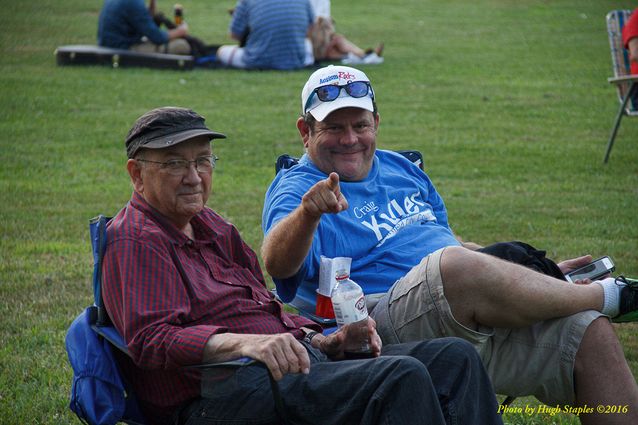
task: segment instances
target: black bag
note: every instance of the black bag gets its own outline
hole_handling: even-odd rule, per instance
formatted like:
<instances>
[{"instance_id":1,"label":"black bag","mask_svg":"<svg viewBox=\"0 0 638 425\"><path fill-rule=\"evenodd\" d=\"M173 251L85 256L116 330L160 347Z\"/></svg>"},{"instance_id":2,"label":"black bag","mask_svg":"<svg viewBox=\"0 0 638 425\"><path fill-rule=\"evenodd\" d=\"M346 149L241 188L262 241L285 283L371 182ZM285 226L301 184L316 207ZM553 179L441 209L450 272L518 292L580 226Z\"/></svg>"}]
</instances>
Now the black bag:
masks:
<instances>
[{"instance_id":1,"label":"black bag","mask_svg":"<svg viewBox=\"0 0 638 425\"><path fill-rule=\"evenodd\" d=\"M516 263L561 280L566 280L562 272L556 263L550 259L546 257L546 251L538 250L532 246L523 242L518 241L504 242L496 243L476 250L511 262Z\"/></svg>"}]
</instances>

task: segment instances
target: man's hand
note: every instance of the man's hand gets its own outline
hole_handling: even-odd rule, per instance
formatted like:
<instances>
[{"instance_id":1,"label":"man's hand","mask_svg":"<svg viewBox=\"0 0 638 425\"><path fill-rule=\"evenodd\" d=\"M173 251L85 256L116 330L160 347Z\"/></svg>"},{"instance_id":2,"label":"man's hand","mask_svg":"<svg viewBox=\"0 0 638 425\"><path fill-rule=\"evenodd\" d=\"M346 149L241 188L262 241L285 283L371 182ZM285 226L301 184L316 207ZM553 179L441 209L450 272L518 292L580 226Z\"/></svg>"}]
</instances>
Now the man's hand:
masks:
<instances>
[{"instance_id":1,"label":"man's hand","mask_svg":"<svg viewBox=\"0 0 638 425\"><path fill-rule=\"evenodd\" d=\"M342 328L321 340L319 349L332 359L339 360L345 358L344 351L358 351L367 336L373 357L377 357L380 355L382 344L381 340L376 330L376 323L372 318L368 317L367 322L356 323L343 326Z\"/></svg>"},{"instance_id":2,"label":"man's hand","mask_svg":"<svg viewBox=\"0 0 638 425\"><path fill-rule=\"evenodd\" d=\"M306 192L302 199L302 207L307 214L315 217L319 217L325 213L338 213L348 208L348 203L344 196L341 194L338 174L333 172L324 180L317 183Z\"/></svg>"},{"instance_id":3,"label":"man's hand","mask_svg":"<svg viewBox=\"0 0 638 425\"><path fill-rule=\"evenodd\" d=\"M182 38L188 35L188 30L186 25L185 23L175 28L168 31L169 40L173 40L178 38Z\"/></svg>"},{"instance_id":4,"label":"man's hand","mask_svg":"<svg viewBox=\"0 0 638 425\"><path fill-rule=\"evenodd\" d=\"M594 258L590 255L583 256L571 259L565 260L557 264L559 268L564 275L585 265L590 263ZM591 279L580 279L573 282L579 284L587 284L591 283Z\"/></svg>"},{"instance_id":5,"label":"man's hand","mask_svg":"<svg viewBox=\"0 0 638 425\"><path fill-rule=\"evenodd\" d=\"M203 361L219 362L245 356L261 362L267 366L275 380L280 380L286 373L308 373L310 366L309 356L304 346L289 333L269 335L241 334L222 333L213 336L209 339L205 348Z\"/></svg>"},{"instance_id":6,"label":"man's hand","mask_svg":"<svg viewBox=\"0 0 638 425\"><path fill-rule=\"evenodd\" d=\"M281 380L286 373L309 373L310 363L308 354L304 346L290 334L276 334L274 335L252 335L242 349L242 355L249 357L262 362L267 366L275 380Z\"/></svg>"},{"instance_id":7,"label":"man's hand","mask_svg":"<svg viewBox=\"0 0 638 425\"><path fill-rule=\"evenodd\" d=\"M301 203L287 216L274 225L264 239L261 252L266 270L272 277L282 279L292 276L298 272L310 250L315 232L324 213L338 213L348 208L348 202L341 193L339 183L339 177L336 173L332 173L325 179L320 181L310 188L302 198Z\"/></svg>"}]
</instances>

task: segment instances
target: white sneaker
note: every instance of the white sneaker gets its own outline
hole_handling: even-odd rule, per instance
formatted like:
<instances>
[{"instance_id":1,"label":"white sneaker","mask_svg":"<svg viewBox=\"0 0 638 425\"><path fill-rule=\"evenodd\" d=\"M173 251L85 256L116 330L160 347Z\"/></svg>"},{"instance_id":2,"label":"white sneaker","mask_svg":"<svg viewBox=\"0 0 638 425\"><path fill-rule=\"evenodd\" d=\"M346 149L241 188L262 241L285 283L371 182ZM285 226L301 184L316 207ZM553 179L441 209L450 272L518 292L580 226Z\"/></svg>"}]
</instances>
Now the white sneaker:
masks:
<instances>
[{"instance_id":1,"label":"white sneaker","mask_svg":"<svg viewBox=\"0 0 638 425\"><path fill-rule=\"evenodd\" d=\"M364 62L364 58L361 58L352 53L348 53L346 57L341 60L341 63L345 65L352 65L363 64Z\"/></svg>"},{"instance_id":2,"label":"white sneaker","mask_svg":"<svg viewBox=\"0 0 638 425\"><path fill-rule=\"evenodd\" d=\"M384 58L379 56L375 53L374 52L367 55L363 58L363 63L366 64L380 64L384 62Z\"/></svg>"}]
</instances>

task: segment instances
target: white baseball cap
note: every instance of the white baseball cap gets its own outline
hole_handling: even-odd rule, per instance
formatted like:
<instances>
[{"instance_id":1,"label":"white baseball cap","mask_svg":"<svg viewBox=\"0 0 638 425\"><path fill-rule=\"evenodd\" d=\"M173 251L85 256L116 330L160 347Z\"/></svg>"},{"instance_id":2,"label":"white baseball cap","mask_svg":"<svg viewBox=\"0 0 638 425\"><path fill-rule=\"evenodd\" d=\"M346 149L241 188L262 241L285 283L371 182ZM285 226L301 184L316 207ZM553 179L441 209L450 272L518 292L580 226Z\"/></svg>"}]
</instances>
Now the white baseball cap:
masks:
<instances>
[{"instance_id":1,"label":"white baseball cap","mask_svg":"<svg viewBox=\"0 0 638 425\"><path fill-rule=\"evenodd\" d=\"M374 97L374 93L368 77L361 71L351 67L330 65L316 71L310 76L303 89L301 97L302 115L309 111L317 121L323 121L327 115L338 109L349 107L361 108L373 112L374 108L373 101ZM331 101L321 101L317 94L316 89L320 87L332 85L339 86L345 86L355 82L366 82L368 87L367 93L360 97L352 97L347 90L341 89L335 99Z\"/></svg>"}]
</instances>

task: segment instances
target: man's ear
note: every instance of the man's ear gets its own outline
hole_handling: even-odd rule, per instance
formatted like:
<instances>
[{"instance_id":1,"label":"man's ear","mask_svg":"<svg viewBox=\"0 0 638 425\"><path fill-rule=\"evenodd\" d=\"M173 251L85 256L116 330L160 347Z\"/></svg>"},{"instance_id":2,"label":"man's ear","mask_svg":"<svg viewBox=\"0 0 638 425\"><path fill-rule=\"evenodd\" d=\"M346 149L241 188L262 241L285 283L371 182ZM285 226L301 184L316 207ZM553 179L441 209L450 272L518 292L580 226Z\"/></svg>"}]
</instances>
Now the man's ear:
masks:
<instances>
[{"instance_id":1,"label":"man's ear","mask_svg":"<svg viewBox=\"0 0 638 425\"><path fill-rule=\"evenodd\" d=\"M126 164L129 175L135 191L143 194L143 188L142 169L140 163L134 159L129 159Z\"/></svg>"},{"instance_id":2,"label":"man's ear","mask_svg":"<svg viewBox=\"0 0 638 425\"><path fill-rule=\"evenodd\" d=\"M296 125L301 136L303 144L307 149L307 145L310 135L310 128L304 120L303 117L298 118Z\"/></svg>"}]
</instances>

